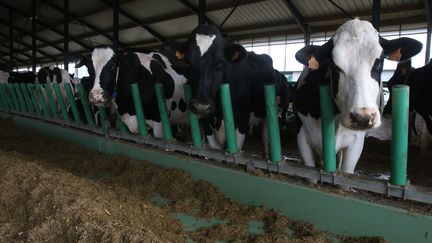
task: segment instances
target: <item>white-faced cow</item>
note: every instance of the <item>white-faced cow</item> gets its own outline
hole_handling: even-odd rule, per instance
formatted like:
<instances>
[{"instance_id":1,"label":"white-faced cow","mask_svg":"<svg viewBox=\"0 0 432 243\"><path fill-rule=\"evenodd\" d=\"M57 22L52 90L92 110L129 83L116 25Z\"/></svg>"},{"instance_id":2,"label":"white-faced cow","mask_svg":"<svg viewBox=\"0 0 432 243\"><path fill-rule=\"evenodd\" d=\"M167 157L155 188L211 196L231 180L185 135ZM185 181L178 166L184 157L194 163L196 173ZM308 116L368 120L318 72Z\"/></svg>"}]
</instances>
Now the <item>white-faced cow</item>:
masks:
<instances>
[{"instance_id":1,"label":"white-faced cow","mask_svg":"<svg viewBox=\"0 0 432 243\"><path fill-rule=\"evenodd\" d=\"M156 52L127 52L121 55L115 54L113 50L109 47L98 47L93 50L92 57L93 71L95 74L95 82L89 94L89 99L95 106L106 106L115 99L116 105L121 118L128 128L133 133L138 133L138 125L131 92L131 85L137 82L147 124L153 128L153 135L158 138L163 138L163 131L157 101L155 90L155 85L161 83L163 87L166 101L168 106L170 118L173 124L183 124L187 123L187 107L183 97L183 85L186 81L185 77L175 72L167 58L160 53Z\"/></svg>"},{"instance_id":2,"label":"white-faced cow","mask_svg":"<svg viewBox=\"0 0 432 243\"><path fill-rule=\"evenodd\" d=\"M216 26L210 25L203 25L196 28L185 43L174 45L176 55L172 61L176 66L179 62L181 67L186 67L185 73L192 88L192 99L189 105L190 110L204 120L205 134L211 148L221 149L225 140L219 90L220 85L226 83L230 84L232 105L236 130L237 146L241 150L249 125L251 112L258 118L265 118L265 107L263 85L268 84L274 84L276 79L276 73L272 65L272 59L267 55L258 55L252 52L247 52L241 45L233 43L230 39L226 38ZM263 137L266 146L266 133ZM175 55L166 55L170 57Z\"/></svg>"},{"instance_id":3,"label":"white-faced cow","mask_svg":"<svg viewBox=\"0 0 432 243\"><path fill-rule=\"evenodd\" d=\"M295 105L302 125L297 137L298 147L305 164L309 166L315 166L315 159L314 154L322 155L321 127L320 114L319 86L323 84L330 85L334 102L337 112L335 118L336 128L336 150L339 154L341 160L340 169L347 173L353 173L363 148L364 139L366 130L380 126L380 113L377 103L379 92L379 84L376 79L381 75L383 58L399 61L408 59L419 52L422 47L421 43L415 40L407 38L401 38L389 41L381 37L369 22L353 19L340 26L330 40L322 46L307 46L296 53L296 59L311 69L302 81L298 81L295 99Z\"/></svg>"}]
</instances>

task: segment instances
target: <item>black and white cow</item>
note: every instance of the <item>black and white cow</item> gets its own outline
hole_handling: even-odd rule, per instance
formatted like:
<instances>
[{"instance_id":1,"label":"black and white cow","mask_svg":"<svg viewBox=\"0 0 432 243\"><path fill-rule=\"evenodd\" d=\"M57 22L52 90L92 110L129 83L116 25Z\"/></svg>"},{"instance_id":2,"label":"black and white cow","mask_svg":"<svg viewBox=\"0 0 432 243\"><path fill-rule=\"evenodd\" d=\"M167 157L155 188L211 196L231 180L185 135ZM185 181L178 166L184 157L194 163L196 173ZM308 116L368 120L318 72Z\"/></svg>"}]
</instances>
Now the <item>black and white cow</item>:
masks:
<instances>
[{"instance_id":1,"label":"black and white cow","mask_svg":"<svg viewBox=\"0 0 432 243\"><path fill-rule=\"evenodd\" d=\"M263 85L268 84L274 84L276 79L276 73L273 67L271 58L267 55L258 55L253 52L247 52L241 45L233 43L230 39L226 38L216 26L210 25L203 25L196 28L185 43L176 45L174 65L180 63L179 67L187 67L186 75L192 87L192 99L189 105L189 109L205 120L205 135L211 148L222 149L225 138L225 133L222 119L221 104L219 96L219 88L221 84L226 83L230 84L232 105L236 129L237 147L241 150L249 125L251 112L258 118L265 118L265 107ZM267 135L263 131L263 137L265 144Z\"/></svg>"},{"instance_id":2,"label":"black and white cow","mask_svg":"<svg viewBox=\"0 0 432 243\"><path fill-rule=\"evenodd\" d=\"M36 79L36 75L32 72L28 71L24 72L9 72L8 81L8 83L35 83Z\"/></svg>"},{"instance_id":3,"label":"black and white cow","mask_svg":"<svg viewBox=\"0 0 432 243\"><path fill-rule=\"evenodd\" d=\"M163 138L163 131L158 108L155 90L155 85L161 83L163 87L165 97L169 111L170 118L173 124L184 124L188 122L186 113L187 107L183 97L183 86L186 82L186 78L175 71L166 57L157 52L127 52L121 55L115 53L110 47L102 46L94 49L92 53L92 70L95 74L95 82L89 94L89 98L90 102L97 106L106 106L115 100L115 103L122 120L132 133L139 133L138 126L131 91L131 85L137 82L147 124L153 128L153 135L158 138Z\"/></svg>"},{"instance_id":4,"label":"black and white cow","mask_svg":"<svg viewBox=\"0 0 432 243\"><path fill-rule=\"evenodd\" d=\"M407 38L401 38L389 41L381 37L369 22L353 19L339 27L332 38L322 46L307 46L296 53L296 59L311 69L303 80L298 80L295 102L297 113L302 123L297 139L298 147L305 164L309 166L315 166L315 154L322 155L321 129L319 91L319 85L330 85L337 113L335 117L336 145L336 151L341 158L340 170L347 173L353 173L363 148L365 134L368 129L375 128L381 125L380 113L377 103L379 92L379 84L376 79L381 75L383 58L386 57L392 60L406 60L419 53L423 45L415 40Z\"/></svg>"}]
</instances>

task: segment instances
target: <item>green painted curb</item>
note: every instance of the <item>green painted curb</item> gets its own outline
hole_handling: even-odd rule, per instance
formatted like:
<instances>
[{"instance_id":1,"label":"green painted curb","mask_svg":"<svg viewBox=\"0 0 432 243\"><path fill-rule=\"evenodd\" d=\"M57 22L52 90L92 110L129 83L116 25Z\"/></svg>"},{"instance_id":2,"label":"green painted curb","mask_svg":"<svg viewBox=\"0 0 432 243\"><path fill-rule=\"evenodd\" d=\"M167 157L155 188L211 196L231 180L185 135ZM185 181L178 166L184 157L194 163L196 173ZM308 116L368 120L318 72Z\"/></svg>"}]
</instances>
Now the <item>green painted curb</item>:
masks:
<instances>
[{"instance_id":1,"label":"green painted curb","mask_svg":"<svg viewBox=\"0 0 432 243\"><path fill-rule=\"evenodd\" d=\"M223 191L227 196L241 203L253 205L262 205L276 210L292 219L312 223L324 230L334 233L353 236L381 236L391 242L432 242L432 217L410 212L397 208L331 194L309 188L280 181L250 175L246 173L212 165L188 156L124 142L103 137L76 130L66 128L32 119L6 114L0 114L4 118L11 118L17 125L35 130L44 135L61 138L78 144L88 149L96 150L106 154L122 154L138 160L146 160L165 167L174 168L180 168L191 173L195 180L203 179L213 184Z\"/></svg>"}]
</instances>

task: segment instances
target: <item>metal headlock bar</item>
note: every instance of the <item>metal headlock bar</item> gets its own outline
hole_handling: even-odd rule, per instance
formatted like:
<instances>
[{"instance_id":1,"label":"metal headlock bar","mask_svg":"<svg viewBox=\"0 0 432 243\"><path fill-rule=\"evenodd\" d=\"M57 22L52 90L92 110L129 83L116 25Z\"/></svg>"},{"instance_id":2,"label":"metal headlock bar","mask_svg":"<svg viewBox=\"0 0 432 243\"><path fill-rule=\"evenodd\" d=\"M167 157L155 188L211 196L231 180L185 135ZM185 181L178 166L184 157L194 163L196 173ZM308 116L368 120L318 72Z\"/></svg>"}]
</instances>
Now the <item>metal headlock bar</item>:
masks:
<instances>
[{"instance_id":1,"label":"metal headlock bar","mask_svg":"<svg viewBox=\"0 0 432 243\"><path fill-rule=\"evenodd\" d=\"M111 138L131 141L138 144L150 145L165 150L181 152L190 155L203 157L214 161L221 162L232 163L245 166L248 170L260 169L282 174L314 180L325 183L336 185L352 187L357 189L394 197L426 203L432 203L432 189L426 187L411 185L406 181L406 172L397 172L401 175L402 181L401 185L397 185L391 180L376 179L366 176L354 174L353 175L336 172L328 172L294 162L296 159L290 158L277 164L245 153L232 153L232 151L223 152L205 147L199 147L197 141L190 145L177 143L175 140L159 139L146 135L134 135L126 131L124 127L121 130L109 129L106 123L102 122L101 127L96 126L82 122L75 122L66 117L66 119L54 118L47 115L47 112L41 113L30 113L18 105L18 99L14 91L22 93L21 86L16 86L17 90L8 88L12 86L3 83L0 87L0 111L33 119L43 120L45 122L56 124L90 132L94 134ZM406 91L394 91L400 88L407 91L406 87L395 87L393 92L402 92L404 95L399 95L402 99L406 98ZM402 163L402 167L406 166L406 162L401 159L394 159L394 163ZM57 101L62 102L63 98L61 92L57 92ZM135 103L135 108L142 108L140 99L135 99L139 104ZM43 105L42 99L38 99L39 105L44 110ZM37 96L38 92L36 88L33 93L35 99ZM199 128L195 127L195 133L199 132ZM404 144L396 149L403 149ZM403 125L403 129L407 129L407 125ZM272 97L266 97L271 102ZM165 103L163 99L159 99L161 102ZM105 113L105 109L99 111ZM104 114L100 120L104 122L103 118ZM136 85L132 90L137 89ZM40 87L37 83L35 87ZM31 97L33 92L29 92ZM392 174L392 178L397 176ZM393 96L397 99L398 95ZM277 113L269 112L275 115ZM221 96L230 94L226 93Z\"/></svg>"}]
</instances>

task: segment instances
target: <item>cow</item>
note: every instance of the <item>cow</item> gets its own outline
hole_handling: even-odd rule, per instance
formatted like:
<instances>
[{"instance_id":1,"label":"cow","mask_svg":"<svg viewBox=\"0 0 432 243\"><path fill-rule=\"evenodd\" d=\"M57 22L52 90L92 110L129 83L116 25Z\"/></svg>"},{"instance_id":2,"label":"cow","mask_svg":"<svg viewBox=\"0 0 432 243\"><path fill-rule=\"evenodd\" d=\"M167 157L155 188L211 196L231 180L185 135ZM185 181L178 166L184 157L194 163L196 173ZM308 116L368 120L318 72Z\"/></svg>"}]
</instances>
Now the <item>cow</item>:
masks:
<instances>
[{"instance_id":1,"label":"cow","mask_svg":"<svg viewBox=\"0 0 432 243\"><path fill-rule=\"evenodd\" d=\"M169 61L165 56L158 52L128 51L121 54L116 54L109 46L101 46L95 48L92 53L90 69L95 75L95 79L94 84L89 94L89 98L90 102L97 106L107 106L114 101L122 120L132 133L139 133L138 124L135 112L131 91L131 86L134 82L138 84L139 92L147 124L153 128L153 135L157 138L163 138L163 131L157 101L155 90L155 85L161 83L163 87L165 98L169 111L171 121L175 124L183 124L188 122L186 112L187 108L186 103L183 98L183 86L186 82L186 78L175 71Z\"/></svg>"},{"instance_id":2,"label":"cow","mask_svg":"<svg viewBox=\"0 0 432 243\"><path fill-rule=\"evenodd\" d=\"M336 149L340 163L338 168L343 172L352 174L362 152L366 131L380 126L381 122L379 109L377 104L379 96L379 79L382 69L383 57L395 61L404 61L419 53L422 47L421 42L408 38L401 38L393 40L387 40L379 36L378 32L374 29L371 23L357 19L353 19L340 26L330 40L321 46L307 46L296 52L296 59L307 67L303 80L298 80L295 98L295 107L302 124L297 136L297 142L299 150L305 165L315 167L315 154L322 157L321 122L319 91L319 85L330 85L336 113L335 117Z\"/></svg>"},{"instance_id":3,"label":"cow","mask_svg":"<svg viewBox=\"0 0 432 243\"><path fill-rule=\"evenodd\" d=\"M34 73L29 71L25 72L11 72L13 71L9 72L8 83L35 83L36 79L36 77Z\"/></svg>"},{"instance_id":4,"label":"cow","mask_svg":"<svg viewBox=\"0 0 432 243\"><path fill-rule=\"evenodd\" d=\"M267 84L275 84L276 74L272 64L272 60L267 54L259 55L252 52L247 52L245 48L224 36L220 30L215 25L201 25L194 29L186 42L182 43L177 43L172 51L176 55L166 55L175 59L172 63L181 67L186 67L185 73L192 88L192 99L188 105L189 109L204 121L204 129L206 137L211 148L221 149L225 139L224 126L219 95L219 85L226 83L230 84L232 106L236 131L237 148L241 150L249 124L252 112L255 117L265 121L265 107L263 86ZM263 141L267 149L267 134L263 130Z\"/></svg>"},{"instance_id":5,"label":"cow","mask_svg":"<svg viewBox=\"0 0 432 243\"><path fill-rule=\"evenodd\" d=\"M432 65L430 62L426 65L417 69L413 68L410 61L409 61L399 63L393 75L388 82L388 87L390 91L392 87L396 85L408 85L410 88L410 97L409 102L410 106L409 127L410 140L412 144L420 145L422 153L430 142L430 136L432 136L432 96L431 98L432 85L428 79L432 74ZM381 140L391 140L392 110L392 97L390 92L390 97L384 109L384 114L382 118L383 122L382 126L376 129L369 131L366 136L374 137Z\"/></svg>"}]
</instances>

